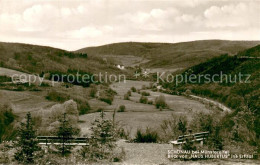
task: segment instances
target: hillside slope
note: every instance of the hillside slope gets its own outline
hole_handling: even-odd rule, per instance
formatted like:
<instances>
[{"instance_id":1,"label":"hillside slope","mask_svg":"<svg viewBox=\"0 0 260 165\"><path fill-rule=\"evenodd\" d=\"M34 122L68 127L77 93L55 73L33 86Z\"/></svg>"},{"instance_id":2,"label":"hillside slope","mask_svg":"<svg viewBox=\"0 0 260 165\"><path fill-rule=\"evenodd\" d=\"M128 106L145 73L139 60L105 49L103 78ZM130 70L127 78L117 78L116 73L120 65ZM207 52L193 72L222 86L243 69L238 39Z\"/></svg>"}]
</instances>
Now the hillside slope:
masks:
<instances>
[{"instance_id":1,"label":"hillside slope","mask_svg":"<svg viewBox=\"0 0 260 165\"><path fill-rule=\"evenodd\" d=\"M64 73L68 72L68 69L73 70L79 70L83 72L94 73L105 70L109 73L110 72L118 72L118 69L107 64L101 59L97 57L90 57L86 54L69 52L65 50L58 49L50 47L34 45L27 44L13 43L8 43L0 42L0 67L3 67L17 70L30 73L37 73L39 74L43 72L60 72Z\"/></svg>"},{"instance_id":2,"label":"hillside slope","mask_svg":"<svg viewBox=\"0 0 260 165\"><path fill-rule=\"evenodd\" d=\"M247 141L254 145L259 144L260 132L259 123L260 125L260 75L259 77L260 69L260 45L240 52L234 56L223 55L212 59L188 69L182 75L189 75L193 74L199 77L199 75L210 75L212 79L214 75L227 75L227 77L223 76L222 81L220 76L215 77L214 81L207 82L208 80L204 77L199 81L179 84L171 83L164 83L163 86L174 93L182 93L188 95L193 94L214 99L224 104L233 109L233 113L228 116L224 122L223 120L224 129L228 129L231 133L230 137L235 136L234 138L239 142ZM243 75L239 80L239 74ZM253 144L252 141L258 142ZM260 152L260 145L258 145L259 150Z\"/></svg>"},{"instance_id":3,"label":"hillside slope","mask_svg":"<svg viewBox=\"0 0 260 165\"><path fill-rule=\"evenodd\" d=\"M75 52L87 53L91 56L98 56L116 58L114 57L122 58L122 62L129 60L128 57L132 56L140 58L141 56L141 60L136 63L141 62L142 67L153 68L186 68L198 64L218 55L227 53L233 55L242 50L255 46L260 43L260 41L237 41L215 40L204 40L200 41L196 41L177 43L172 44L168 43L144 43L132 42L118 43L95 47L84 48Z\"/></svg>"}]
</instances>

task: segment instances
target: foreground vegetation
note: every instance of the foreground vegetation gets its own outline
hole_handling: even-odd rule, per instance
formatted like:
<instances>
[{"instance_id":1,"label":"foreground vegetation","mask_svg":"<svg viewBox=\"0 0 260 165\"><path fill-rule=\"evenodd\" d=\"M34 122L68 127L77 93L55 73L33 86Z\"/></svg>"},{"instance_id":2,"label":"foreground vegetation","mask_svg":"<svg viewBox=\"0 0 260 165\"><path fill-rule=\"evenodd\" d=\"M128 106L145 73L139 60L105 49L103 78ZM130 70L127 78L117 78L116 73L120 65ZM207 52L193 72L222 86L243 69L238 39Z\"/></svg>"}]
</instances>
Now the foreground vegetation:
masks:
<instances>
[{"instance_id":1,"label":"foreground vegetation","mask_svg":"<svg viewBox=\"0 0 260 165\"><path fill-rule=\"evenodd\" d=\"M226 141L228 141L228 145L235 144L244 146L246 143L248 147L255 147L258 152L260 152L260 126L259 128L260 120L260 89L260 81L259 77L260 67L260 60L254 57L260 57L260 45L241 52L240 52L235 56L222 55L222 56L214 58L204 63L192 67L186 70L183 74L189 75L193 74L197 75L208 74L212 75L221 73L234 76L240 73L243 74L250 75L249 83L238 82L238 77L236 82L226 82L227 78L226 78L220 83L213 83L215 82L206 83L206 79L202 79L200 82L194 83L182 83L177 86L173 83L164 83L163 86L169 89L169 93L188 95L193 94L205 97L211 98L220 102L233 109L232 113L227 115L221 120L216 128L221 128L219 130L220 134L224 136ZM214 80L221 81L220 76ZM246 76L241 79L245 81Z\"/></svg>"}]
</instances>

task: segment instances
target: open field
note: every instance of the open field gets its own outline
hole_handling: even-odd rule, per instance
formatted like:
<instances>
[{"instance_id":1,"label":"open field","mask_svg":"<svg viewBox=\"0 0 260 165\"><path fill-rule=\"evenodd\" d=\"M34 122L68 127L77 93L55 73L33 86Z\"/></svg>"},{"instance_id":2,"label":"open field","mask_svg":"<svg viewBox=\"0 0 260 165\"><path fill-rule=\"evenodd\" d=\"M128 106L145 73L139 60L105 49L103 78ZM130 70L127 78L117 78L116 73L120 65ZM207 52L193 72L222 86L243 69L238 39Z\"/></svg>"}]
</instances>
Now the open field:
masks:
<instances>
[{"instance_id":1,"label":"open field","mask_svg":"<svg viewBox=\"0 0 260 165\"><path fill-rule=\"evenodd\" d=\"M44 93L42 92L31 92L27 91L21 92L14 91L0 90L0 93L2 97L5 97L5 100L10 103L13 109L13 112L16 114L24 114L28 112L31 112L43 109L48 108L57 103L50 101L49 101L44 98Z\"/></svg>"},{"instance_id":2,"label":"open field","mask_svg":"<svg viewBox=\"0 0 260 165\"><path fill-rule=\"evenodd\" d=\"M101 57L107 61L110 62L108 61L113 61L114 64L118 64L123 65L126 67L133 67L139 65L143 63L149 62L149 60L142 57L137 57L133 55L102 55Z\"/></svg>"},{"instance_id":3,"label":"open field","mask_svg":"<svg viewBox=\"0 0 260 165\"><path fill-rule=\"evenodd\" d=\"M182 96L176 96L172 95L164 94L167 103L169 107L160 112L154 105L139 103L139 99L141 95L133 91L130 100L123 100L123 95L133 86L140 90L143 85L149 86L149 82L139 81L132 81L128 80L124 83L116 83L111 85L111 88L117 92L117 95L116 95L112 105L102 106L102 108L107 112L105 113L108 118L112 119L112 115L114 110L118 110L119 105L125 105L126 109L125 112L117 112L115 119L118 124L130 132L130 136L133 138L138 128L144 129L148 127L158 130L160 129L160 123L164 120L170 118L172 114L178 115L182 115L187 116L187 120L191 120L194 113L201 112L208 113L212 110L207 109L205 105L197 101L186 98ZM100 115L97 111L97 113L88 114L80 116L81 123L79 123L82 133L83 134L88 134L90 133L89 129L93 121ZM150 92L151 96L148 96L149 100L153 100L154 101L157 96L162 95L162 93L158 92L153 92L149 90L144 90Z\"/></svg>"}]
</instances>

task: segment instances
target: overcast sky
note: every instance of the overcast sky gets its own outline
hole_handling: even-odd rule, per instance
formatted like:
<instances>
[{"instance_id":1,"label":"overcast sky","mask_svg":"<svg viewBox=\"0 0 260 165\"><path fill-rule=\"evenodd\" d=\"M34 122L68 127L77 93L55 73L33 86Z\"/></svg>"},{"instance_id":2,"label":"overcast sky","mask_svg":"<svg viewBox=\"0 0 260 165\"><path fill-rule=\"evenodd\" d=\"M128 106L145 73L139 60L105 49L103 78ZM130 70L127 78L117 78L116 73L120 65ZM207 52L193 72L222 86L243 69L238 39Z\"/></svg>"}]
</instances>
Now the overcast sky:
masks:
<instances>
[{"instance_id":1,"label":"overcast sky","mask_svg":"<svg viewBox=\"0 0 260 165\"><path fill-rule=\"evenodd\" d=\"M207 39L249 40L260 40L260 0L160 0L106 0L83 0L79 1L75 0L61 0L57 1L43 0L0 0L0 41L9 42L18 42L50 46L70 50L74 50L89 46L96 46L110 43L131 41L146 42L176 42Z\"/></svg>"}]
</instances>

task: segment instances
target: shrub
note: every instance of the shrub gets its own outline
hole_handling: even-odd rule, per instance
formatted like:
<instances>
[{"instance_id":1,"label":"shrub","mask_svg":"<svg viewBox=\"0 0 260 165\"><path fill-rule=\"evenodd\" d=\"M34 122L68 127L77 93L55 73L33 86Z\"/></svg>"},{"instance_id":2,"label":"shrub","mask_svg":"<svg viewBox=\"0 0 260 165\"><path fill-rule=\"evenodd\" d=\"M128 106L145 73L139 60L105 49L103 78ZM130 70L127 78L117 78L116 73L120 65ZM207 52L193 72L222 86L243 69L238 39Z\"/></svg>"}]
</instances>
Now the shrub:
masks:
<instances>
[{"instance_id":1,"label":"shrub","mask_svg":"<svg viewBox=\"0 0 260 165\"><path fill-rule=\"evenodd\" d=\"M172 114L170 118L163 121L160 126L161 128L161 140L165 141L163 142L168 142L169 140L176 139L179 137L177 136L181 136L185 133L182 132L185 131L187 121L186 117ZM184 126L181 126L180 121L182 122Z\"/></svg>"},{"instance_id":2,"label":"shrub","mask_svg":"<svg viewBox=\"0 0 260 165\"><path fill-rule=\"evenodd\" d=\"M101 92L100 93L100 98L99 99L104 102L105 102L110 105L112 104L114 97L114 95L118 94L115 92L117 91L115 91L110 88L109 88Z\"/></svg>"},{"instance_id":3,"label":"shrub","mask_svg":"<svg viewBox=\"0 0 260 165\"><path fill-rule=\"evenodd\" d=\"M134 92L136 92L136 88L135 87L131 87L131 91Z\"/></svg>"},{"instance_id":4,"label":"shrub","mask_svg":"<svg viewBox=\"0 0 260 165\"><path fill-rule=\"evenodd\" d=\"M94 98L95 97L97 92L97 88L94 86L92 86L90 90L90 95L89 93L90 97Z\"/></svg>"},{"instance_id":5,"label":"shrub","mask_svg":"<svg viewBox=\"0 0 260 165\"><path fill-rule=\"evenodd\" d=\"M85 100L78 99L74 99L74 100L77 104L77 108L79 112L79 115L84 115L85 114L91 109L89 103Z\"/></svg>"},{"instance_id":6,"label":"shrub","mask_svg":"<svg viewBox=\"0 0 260 165\"><path fill-rule=\"evenodd\" d=\"M143 96L150 96L150 94L151 93L144 91L140 94Z\"/></svg>"},{"instance_id":7,"label":"shrub","mask_svg":"<svg viewBox=\"0 0 260 165\"><path fill-rule=\"evenodd\" d=\"M117 94L117 92L110 88L109 87L106 91L108 95L113 96Z\"/></svg>"},{"instance_id":8,"label":"shrub","mask_svg":"<svg viewBox=\"0 0 260 165\"><path fill-rule=\"evenodd\" d=\"M147 127L145 132L142 132L139 128L137 131L134 141L138 143L156 143L158 140L158 136L157 132L153 131L152 131L148 128Z\"/></svg>"},{"instance_id":9,"label":"shrub","mask_svg":"<svg viewBox=\"0 0 260 165\"><path fill-rule=\"evenodd\" d=\"M121 105L119 108L118 112L125 112L125 107L126 109L125 105Z\"/></svg>"},{"instance_id":10,"label":"shrub","mask_svg":"<svg viewBox=\"0 0 260 165\"><path fill-rule=\"evenodd\" d=\"M111 105L113 101L113 98L111 97L101 97L100 100L107 103L107 104Z\"/></svg>"},{"instance_id":11,"label":"shrub","mask_svg":"<svg viewBox=\"0 0 260 165\"><path fill-rule=\"evenodd\" d=\"M98 107L97 112L101 112L104 111L103 108L99 108Z\"/></svg>"},{"instance_id":12,"label":"shrub","mask_svg":"<svg viewBox=\"0 0 260 165\"><path fill-rule=\"evenodd\" d=\"M142 103L147 104L148 100L148 98L144 96L141 96L139 102Z\"/></svg>"},{"instance_id":13,"label":"shrub","mask_svg":"<svg viewBox=\"0 0 260 165\"><path fill-rule=\"evenodd\" d=\"M130 100L129 95L127 92L124 96L124 100Z\"/></svg>"},{"instance_id":14,"label":"shrub","mask_svg":"<svg viewBox=\"0 0 260 165\"><path fill-rule=\"evenodd\" d=\"M154 101L150 100L149 99L148 104L152 105L154 103L152 102Z\"/></svg>"},{"instance_id":15,"label":"shrub","mask_svg":"<svg viewBox=\"0 0 260 165\"><path fill-rule=\"evenodd\" d=\"M155 105L157 109L161 107L162 108L166 108L167 106L165 99L166 98L162 95L161 95L155 99Z\"/></svg>"},{"instance_id":16,"label":"shrub","mask_svg":"<svg viewBox=\"0 0 260 165\"><path fill-rule=\"evenodd\" d=\"M61 93L54 90L51 91L47 94L46 99L51 101L64 102L70 99L70 96L64 93Z\"/></svg>"},{"instance_id":17,"label":"shrub","mask_svg":"<svg viewBox=\"0 0 260 165\"><path fill-rule=\"evenodd\" d=\"M223 143L223 139L221 135L220 134L220 128L218 125L216 128L215 126L214 132L210 135L208 144L209 144L210 147L216 150L222 150L224 145Z\"/></svg>"},{"instance_id":18,"label":"shrub","mask_svg":"<svg viewBox=\"0 0 260 165\"><path fill-rule=\"evenodd\" d=\"M132 95L130 90L129 89L127 93L130 97Z\"/></svg>"},{"instance_id":19,"label":"shrub","mask_svg":"<svg viewBox=\"0 0 260 165\"><path fill-rule=\"evenodd\" d=\"M186 142L182 145L182 149L185 150L196 150L196 145L195 147L194 142L187 138L188 139L185 139Z\"/></svg>"},{"instance_id":20,"label":"shrub","mask_svg":"<svg viewBox=\"0 0 260 165\"><path fill-rule=\"evenodd\" d=\"M147 88L146 87L145 85L142 85L142 88L143 90Z\"/></svg>"}]
</instances>

